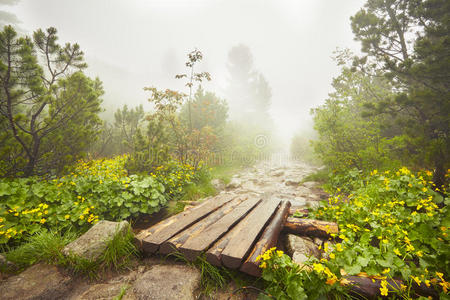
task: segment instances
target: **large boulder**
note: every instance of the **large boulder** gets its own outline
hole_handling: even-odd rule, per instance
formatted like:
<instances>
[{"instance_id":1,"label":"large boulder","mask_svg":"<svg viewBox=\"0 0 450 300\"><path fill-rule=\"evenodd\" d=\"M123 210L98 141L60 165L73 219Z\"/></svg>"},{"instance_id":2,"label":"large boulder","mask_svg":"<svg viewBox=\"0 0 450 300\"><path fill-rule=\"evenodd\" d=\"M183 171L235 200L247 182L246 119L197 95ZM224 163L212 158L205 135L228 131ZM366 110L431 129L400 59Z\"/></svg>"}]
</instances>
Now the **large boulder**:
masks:
<instances>
[{"instance_id":1,"label":"large boulder","mask_svg":"<svg viewBox=\"0 0 450 300\"><path fill-rule=\"evenodd\" d=\"M200 271L194 268L184 265L155 265L148 271L137 278L132 287L127 292L124 299L135 299L144 300L148 299L187 300L195 299L195 291L199 288L200 282Z\"/></svg>"},{"instance_id":2,"label":"large boulder","mask_svg":"<svg viewBox=\"0 0 450 300\"><path fill-rule=\"evenodd\" d=\"M128 230L129 224L127 221L117 222L102 220L89 229L87 232L74 241L68 244L62 251L64 255L76 255L89 260L96 260L106 249L109 240L113 238L115 234L124 234Z\"/></svg>"},{"instance_id":3,"label":"large boulder","mask_svg":"<svg viewBox=\"0 0 450 300\"><path fill-rule=\"evenodd\" d=\"M0 299L21 299L64 299L63 295L69 290L71 289L72 278L60 270L58 267L41 263L33 266L16 276L11 277L1 283L0 288Z\"/></svg>"}]
</instances>

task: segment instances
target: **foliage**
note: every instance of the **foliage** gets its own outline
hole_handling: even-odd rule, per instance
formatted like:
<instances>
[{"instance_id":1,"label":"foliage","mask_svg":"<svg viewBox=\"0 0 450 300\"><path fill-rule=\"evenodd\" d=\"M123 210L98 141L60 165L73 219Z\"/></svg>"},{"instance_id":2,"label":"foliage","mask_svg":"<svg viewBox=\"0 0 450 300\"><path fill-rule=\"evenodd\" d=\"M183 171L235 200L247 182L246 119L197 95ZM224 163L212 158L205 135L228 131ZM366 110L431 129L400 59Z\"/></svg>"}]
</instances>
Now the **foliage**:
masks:
<instances>
[{"instance_id":1,"label":"foliage","mask_svg":"<svg viewBox=\"0 0 450 300\"><path fill-rule=\"evenodd\" d=\"M324 245L330 259L323 261L323 265L336 273L342 269L348 274L381 279L394 278L402 278L406 286L415 283L433 287L446 293L449 285L443 280L449 276L450 254L448 246L449 238L448 233L450 216L447 207L449 200L441 195L448 197L447 187L440 187L433 191L434 187L431 180L432 172L428 171L415 174L404 167L396 171L387 171L380 173L376 170L365 176L356 171L345 178L341 176L333 181L335 194L314 213L313 217L338 222L340 234L335 237L339 243ZM407 298L409 289L384 286L389 292Z\"/></svg>"},{"instance_id":2,"label":"foliage","mask_svg":"<svg viewBox=\"0 0 450 300\"><path fill-rule=\"evenodd\" d=\"M133 242L133 236L130 226L125 233L117 232L107 243L106 251L96 260L90 260L71 254L66 256L62 252L63 248L77 237L76 233L70 230L63 234L57 233L53 231L40 231L36 234L29 237L27 242L16 248L5 253L7 259L15 264L20 270L33 264L42 261L51 264L61 265L68 268L76 273L86 275L92 278L97 278L100 270L119 270L128 265L131 258L138 255L137 249Z\"/></svg>"},{"instance_id":3,"label":"foliage","mask_svg":"<svg viewBox=\"0 0 450 300\"><path fill-rule=\"evenodd\" d=\"M266 251L263 255L257 258L262 260L259 266L262 268L262 277L266 282L266 293L272 296L276 299L290 299L294 300L311 299L318 299L319 297L331 292L337 295L345 295L345 288L339 285L332 285L338 281L333 273L327 268L322 269L321 272L310 272L310 266L306 264L303 268L299 265L293 262L290 257L274 247ZM259 299L272 299L266 295L260 294Z\"/></svg>"},{"instance_id":4,"label":"foliage","mask_svg":"<svg viewBox=\"0 0 450 300\"><path fill-rule=\"evenodd\" d=\"M449 134L450 108L448 83L450 66L449 54L450 4L444 0L424 0L420 1L394 0L368 0L363 8L351 18L355 39L361 42L362 50L367 56L360 58L355 58L354 66L363 70L370 64L378 75L385 75L393 85L396 97L383 98L366 106L372 115L391 115L400 126L402 139L407 144L408 156L421 168L434 168L434 182L439 185L445 182L445 171L448 167L450 142ZM368 72L367 75L374 76L374 72Z\"/></svg>"},{"instance_id":5,"label":"foliage","mask_svg":"<svg viewBox=\"0 0 450 300\"><path fill-rule=\"evenodd\" d=\"M207 72L194 73L194 66L203 59L203 54L198 50L196 49L188 54L188 60L185 64L188 69L188 74L179 74L174 77L178 79L185 78L189 79L186 85L189 89L189 97L187 103L187 112L189 124L189 130L191 131L193 127L192 115L191 110L191 103L192 89L194 86L194 81L201 83L205 79L209 81L211 80L211 75Z\"/></svg>"},{"instance_id":6,"label":"foliage","mask_svg":"<svg viewBox=\"0 0 450 300\"><path fill-rule=\"evenodd\" d=\"M163 184L153 177L136 175L127 176L124 167L126 156L120 156L114 159L91 161L80 161L71 174L63 177L51 180L39 180L35 177L15 179L0 179L0 243L4 243L22 240L24 236L37 232L43 228L53 229L63 231L70 227L85 229L100 219L119 220L135 216L142 213L150 213L157 212L167 201Z\"/></svg>"},{"instance_id":7,"label":"foliage","mask_svg":"<svg viewBox=\"0 0 450 300\"><path fill-rule=\"evenodd\" d=\"M364 116L364 106L369 103L376 103L381 99L388 99L393 96L392 88L389 82L382 77L369 77L360 71L353 71L347 62L351 55L347 50L337 53L336 59L342 67L341 74L333 80L334 92L329 94L329 98L319 107L312 110L314 121L314 127L318 134L318 139L312 141L315 151L323 162L333 170L338 170L343 173L351 168L366 169L386 169L404 164L411 163L406 154L406 146L398 126L394 124L392 117L381 115L368 117Z\"/></svg>"},{"instance_id":8,"label":"foliage","mask_svg":"<svg viewBox=\"0 0 450 300\"><path fill-rule=\"evenodd\" d=\"M2 248L6 250L5 255L6 259L14 263L18 269L17 271L27 267L39 261L43 261L49 264L57 262L63 248L77 237L77 235L73 230L69 230L62 234L60 232L49 230L51 231L40 231L26 238L26 243L14 249Z\"/></svg>"},{"instance_id":9,"label":"foliage","mask_svg":"<svg viewBox=\"0 0 450 300\"><path fill-rule=\"evenodd\" d=\"M96 138L98 125L102 122L98 116L103 90L99 79L93 80L84 75L82 71L86 67L80 45L67 43L63 46L57 43L56 28L50 28L45 32L41 30L34 32L33 37L18 37L12 26L5 26L0 35L0 80L3 88L0 93L0 138L1 142L0 153L0 176L5 177L58 174L67 166L83 155L92 141Z\"/></svg>"},{"instance_id":10,"label":"foliage","mask_svg":"<svg viewBox=\"0 0 450 300\"><path fill-rule=\"evenodd\" d=\"M384 296L396 296L406 300L416 296L411 286L419 284L436 289L443 298L448 297L449 285L445 280L449 275L450 255L448 246L449 238L448 234L450 217L447 207L449 200L433 190L433 184L431 180L432 172L427 171L414 174L404 167L396 171L387 171L380 174L376 169L369 175L365 176L355 171L347 177L340 175L332 182L334 195L311 214L314 218L337 222L339 226L339 234L331 234L334 241L323 243L324 258L318 260L312 257L303 269L280 251L275 251L273 247L263 255L260 266L263 270L263 278L268 284L266 291L278 299L317 299L321 294L332 293L347 295L347 289L350 283L346 276L353 275L381 280L380 294ZM403 285L392 284L391 278L402 278ZM443 187L439 190L447 197L449 192ZM346 193L341 189L342 185L346 188Z\"/></svg>"},{"instance_id":11,"label":"foliage","mask_svg":"<svg viewBox=\"0 0 450 300\"><path fill-rule=\"evenodd\" d=\"M114 114L114 125L116 132L117 137L115 137L120 147L120 154L122 154L134 150L135 135L136 135L140 125L144 118L144 110L142 105L129 109L127 105L124 105L122 109L118 109Z\"/></svg>"}]
</instances>

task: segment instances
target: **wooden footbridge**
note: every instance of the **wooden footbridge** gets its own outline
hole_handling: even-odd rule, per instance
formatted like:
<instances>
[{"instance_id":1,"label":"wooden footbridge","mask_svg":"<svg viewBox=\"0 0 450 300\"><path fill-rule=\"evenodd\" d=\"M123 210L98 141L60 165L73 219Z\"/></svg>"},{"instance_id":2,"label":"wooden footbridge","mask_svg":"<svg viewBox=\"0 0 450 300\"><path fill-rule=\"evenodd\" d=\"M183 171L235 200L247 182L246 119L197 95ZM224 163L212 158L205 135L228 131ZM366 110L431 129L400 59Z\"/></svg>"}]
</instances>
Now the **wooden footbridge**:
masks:
<instances>
[{"instance_id":1,"label":"wooden footbridge","mask_svg":"<svg viewBox=\"0 0 450 300\"><path fill-rule=\"evenodd\" d=\"M188 260L192 261L205 252L207 261L214 265L237 269L254 276L260 276L260 271L256 257L276 245L280 233L289 214L290 202L279 199L249 195L222 194L206 200L197 206L192 207L157 224L139 233L136 237L136 241L142 251L148 254L158 253L166 255L175 252L181 252Z\"/></svg>"}]
</instances>

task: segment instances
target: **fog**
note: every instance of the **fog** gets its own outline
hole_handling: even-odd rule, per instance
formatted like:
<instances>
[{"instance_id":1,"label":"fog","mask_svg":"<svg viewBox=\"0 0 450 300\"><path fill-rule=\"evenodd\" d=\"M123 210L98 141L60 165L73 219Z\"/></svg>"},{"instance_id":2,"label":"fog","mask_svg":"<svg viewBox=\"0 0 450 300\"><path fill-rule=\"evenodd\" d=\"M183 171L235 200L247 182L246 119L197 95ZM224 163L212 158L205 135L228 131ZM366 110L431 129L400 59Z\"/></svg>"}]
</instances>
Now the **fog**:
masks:
<instances>
[{"instance_id":1,"label":"fog","mask_svg":"<svg viewBox=\"0 0 450 300\"><path fill-rule=\"evenodd\" d=\"M156 86L160 88L172 88L187 92L181 81L175 79L174 75L185 71L186 54L196 48L203 52L204 58L197 70L211 73L212 81L202 84L204 88L226 98L225 91L228 79L226 64L229 50L234 46L244 44L251 50L255 69L264 75L272 89L272 101L270 112L278 133L287 142L294 133L311 124L310 109L322 103L331 89L331 79L338 74L338 69L332 57L335 48L348 48L357 53L360 47L353 39L349 19L363 4L363 0L308 0L247 1L227 0L130 0L126 1L110 0L21 0L0 0L0 19L5 23L16 23L23 33L30 33L38 28L57 27L60 42L77 42L84 52L89 66L87 73L92 76L97 76L103 81L105 90L104 105L111 112L123 104L133 105L144 104L148 108L147 95L142 88L146 86Z\"/></svg>"}]
</instances>

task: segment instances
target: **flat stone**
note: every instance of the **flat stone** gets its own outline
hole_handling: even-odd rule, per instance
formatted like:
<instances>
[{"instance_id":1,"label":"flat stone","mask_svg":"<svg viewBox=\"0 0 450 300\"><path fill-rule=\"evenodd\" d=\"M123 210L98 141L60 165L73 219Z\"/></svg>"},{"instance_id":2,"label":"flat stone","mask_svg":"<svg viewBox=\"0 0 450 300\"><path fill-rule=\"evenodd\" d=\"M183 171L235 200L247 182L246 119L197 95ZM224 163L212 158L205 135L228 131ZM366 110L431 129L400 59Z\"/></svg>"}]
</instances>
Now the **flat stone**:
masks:
<instances>
[{"instance_id":1,"label":"flat stone","mask_svg":"<svg viewBox=\"0 0 450 300\"><path fill-rule=\"evenodd\" d=\"M306 257L310 256L314 256L318 258L320 257L320 252L317 246L311 239L307 237L303 237L292 234L288 234L287 237L286 242L287 242L286 246L289 254L293 255L295 252L300 253L306 256Z\"/></svg>"},{"instance_id":2,"label":"flat stone","mask_svg":"<svg viewBox=\"0 0 450 300\"><path fill-rule=\"evenodd\" d=\"M128 288L129 285L127 283L118 282L114 283L95 284L90 286L85 292L78 296L71 299L76 300L87 300L108 299L112 299L117 296L121 293L122 288Z\"/></svg>"},{"instance_id":3,"label":"flat stone","mask_svg":"<svg viewBox=\"0 0 450 300\"><path fill-rule=\"evenodd\" d=\"M296 180L288 179L290 180L286 180L285 183L286 186L298 186L300 184L300 180Z\"/></svg>"},{"instance_id":4,"label":"flat stone","mask_svg":"<svg viewBox=\"0 0 450 300\"><path fill-rule=\"evenodd\" d=\"M228 189L234 189L240 187L242 183L238 178L232 178L230 182L226 187Z\"/></svg>"},{"instance_id":5,"label":"flat stone","mask_svg":"<svg viewBox=\"0 0 450 300\"><path fill-rule=\"evenodd\" d=\"M102 220L89 229L89 230L77 239L66 246L63 250L63 254L67 255L72 254L77 255L86 259L92 260L96 260L105 250L107 246L108 241L113 238L116 233L125 233L129 225L127 221L118 222L114 222Z\"/></svg>"},{"instance_id":6,"label":"flat stone","mask_svg":"<svg viewBox=\"0 0 450 300\"><path fill-rule=\"evenodd\" d=\"M305 198L301 197L295 197L294 199L290 200L291 204L291 206L295 206L302 207L306 205L307 200Z\"/></svg>"},{"instance_id":7,"label":"flat stone","mask_svg":"<svg viewBox=\"0 0 450 300\"><path fill-rule=\"evenodd\" d=\"M1 283L0 288L0 299L7 299L64 299L63 295L69 290L71 289L72 278L65 274L61 273L57 267L41 263L29 268L20 274L9 278Z\"/></svg>"},{"instance_id":8,"label":"flat stone","mask_svg":"<svg viewBox=\"0 0 450 300\"><path fill-rule=\"evenodd\" d=\"M188 300L195 299L194 291L200 286L200 271L194 268L184 265L154 265L151 269L140 276L134 283L131 289L132 295L126 294L128 296L124 299L134 299L143 300L147 299Z\"/></svg>"},{"instance_id":9,"label":"flat stone","mask_svg":"<svg viewBox=\"0 0 450 300\"><path fill-rule=\"evenodd\" d=\"M219 192L225 189L225 185L223 181L219 179L214 179L210 181L212 182L211 183L214 188Z\"/></svg>"}]
</instances>

